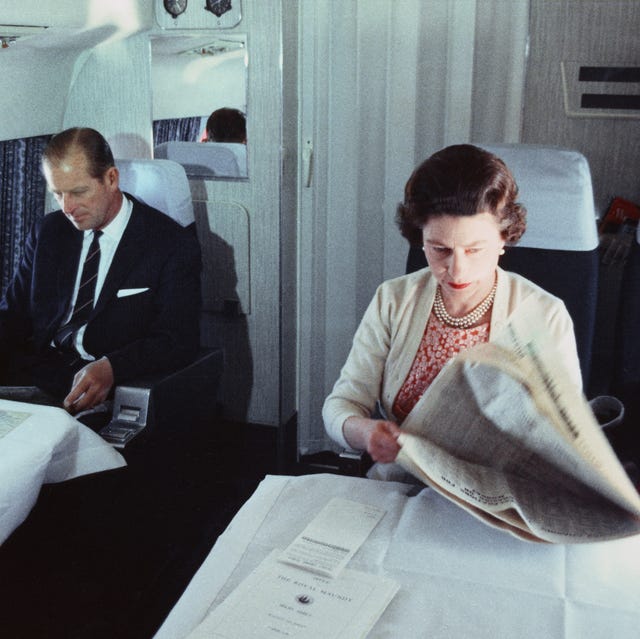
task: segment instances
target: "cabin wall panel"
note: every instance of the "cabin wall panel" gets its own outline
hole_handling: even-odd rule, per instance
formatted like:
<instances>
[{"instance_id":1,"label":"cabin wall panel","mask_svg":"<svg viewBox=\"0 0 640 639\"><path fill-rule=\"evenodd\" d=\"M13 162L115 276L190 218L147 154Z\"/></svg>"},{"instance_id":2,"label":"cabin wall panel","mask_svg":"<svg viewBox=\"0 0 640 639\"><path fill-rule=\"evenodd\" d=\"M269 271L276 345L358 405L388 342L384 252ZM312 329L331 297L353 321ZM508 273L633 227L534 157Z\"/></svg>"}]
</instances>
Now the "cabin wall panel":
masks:
<instances>
[{"instance_id":1,"label":"cabin wall panel","mask_svg":"<svg viewBox=\"0 0 640 639\"><path fill-rule=\"evenodd\" d=\"M70 90L67 107L64 116L63 127L78 126L89 126L97 129L107 138L116 157L125 158L152 158L151 100L150 43L146 33L127 38L108 41L95 47L88 56L78 64Z\"/></svg>"},{"instance_id":2,"label":"cabin wall panel","mask_svg":"<svg viewBox=\"0 0 640 639\"><path fill-rule=\"evenodd\" d=\"M142 27L147 28L151 25L153 14L152 5L154 0L4 0L0 0L0 23L7 25L14 25L60 27L80 27L91 26L109 20L126 24L130 27Z\"/></svg>"},{"instance_id":3,"label":"cabin wall panel","mask_svg":"<svg viewBox=\"0 0 640 639\"><path fill-rule=\"evenodd\" d=\"M192 192L195 198L215 207L215 202L223 202L245 209L248 220L250 286L250 311L245 315L205 314L202 328L204 345L223 345L226 356L220 396L226 415L233 418L275 427L287 421L294 410L295 378L290 370L284 370L281 358L284 334L288 341L287 347L295 351L295 335L291 334L295 313L291 292L295 287L295 271L283 270L282 264L289 264L294 247L280 246L295 233L295 211L289 211L281 216L282 165L290 166L283 158L287 153L282 147L282 128L283 106L281 55L282 39L282 18L281 3L265 3L258 0L243 0L243 21L238 28L247 33L249 56L247 94L248 180L192 180Z\"/></svg>"},{"instance_id":4,"label":"cabin wall panel","mask_svg":"<svg viewBox=\"0 0 640 639\"><path fill-rule=\"evenodd\" d=\"M298 278L297 273L298 248L297 243L298 219L298 164L299 158L298 127L299 109L298 105L299 91L298 64L298 0L283 0L282 32L282 140L280 206L280 292L279 309L281 342L279 363L281 371L280 406L280 418L282 424L290 423L290 418L297 413L298 400L297 385L298 340L299 330L296 311Z\"/></svg>"},{"instance_id":5,"label":"cabin wall panel","mask_svg":"<svg viewBox=\"0 0 640 639\"><path fill-rule=\"evenodd\" d=\"M595 64L640 64L640 40L637 35L640 22L640 2L587 0L559 0L551 3L544 0L531 0L530 52L526 88L523 133L523 142L565 146L581 151L588 160L591 168L597 211L604 213L612 197L619 196L640 203L640 182L638 178L640 119L584 117L569 117L565 114L560 69L560 63L564 60Z\"/></svg>"},{"instance_id":6,"label":"cabin wall panel","mask_svg":"<svg viewBox=\"0 0 640 639\"><path fill-rule=\"evenodd\" d=\"M0 94L0 139L7 140L23 138L54 133L61 128L66 103L68 82L72 76L78 51L60 51L54 59L46 49L20 48L15 47L0 52L0 69L2 81L2 90Z\"/></svg>"},{"instance_id":7,"label":"cabin wall panel","mask_svg":"<svg viewBox=\"0 0 640 639\"><path fill-rule=\"evenodd\" d=\"M321 411L324 399L331 389L348 354L356 327L378 284L404 272L408 246L395 227L394 217L405 183L416 164L444 145L472 141L519 141L528 9L528 0L512 1L506 13L503 0L360 0L352 2L300 0L300 96L301 146L309 139L314 147L312 186L300 188L299 270L300 359L299 364L299 448L305 454L332 447L323 430Z\"/></svg>"},{"instance_id":8,"label":"cabin wall panel","mask_svg":"<svg viewBox=\"0 0 640 639\"><path fill-rule=\"evenodd\" d=\"M640 65L640 40L638 36L640 21L640 2L583 0L559 0L553 3L532 0L531 15L531 50L528 69L524 118L523 140L531 143L554 144L579 150L587 158L591 171L597 215L604 215L613 197L618 196L640 204L640 181L639 177L640 155L640 119L593 117L568 117L565 112L560 66L562 61L599 65ZM591 396L618 392L611 385L614 368L620 364L615 358L620 305L630 293L622 287L623 263L614 259L600 262L599 292L591 379L588 391Z\"/></svg>"},{"instance_id":9,"label":"cabin wall panel","mask_svg":"<svg viewBox=\"0 0 640 639\"><path fill-rule=\"evenodd\" d=\"M42 2L42 0L22 0L18 2L11 0L0 0L0 23L7 25L27 25L52 27L57 26L81 26L87 23L91 7L90 2L79 2L75 0L58 0L54 2Z\"/></svg>"},{"instance_id":10,"label":"cabin wall panel","mask_svg":"<svg viewBox=\"0 0 640 639\"><path fill-rule=\"evenodd\" d=\"M505 2L481 2L476 13L474 59L473 64L473 91L471 121L471 138L473 142L491 144L500 141L508 143L520 142L521 136L529 24L529 0L509 2L509 10L505 10Z\"/></svg>"}]
</instances>

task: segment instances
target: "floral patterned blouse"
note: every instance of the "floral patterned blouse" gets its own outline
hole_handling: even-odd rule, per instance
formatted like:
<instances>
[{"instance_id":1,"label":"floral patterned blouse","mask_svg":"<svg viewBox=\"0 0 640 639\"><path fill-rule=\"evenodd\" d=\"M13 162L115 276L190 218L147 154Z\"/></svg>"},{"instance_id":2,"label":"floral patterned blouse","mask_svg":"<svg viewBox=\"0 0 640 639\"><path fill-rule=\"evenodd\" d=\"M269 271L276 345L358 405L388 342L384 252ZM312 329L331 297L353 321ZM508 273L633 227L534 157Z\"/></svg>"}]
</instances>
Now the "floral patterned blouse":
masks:
<instances>
[{"instance_id":1,"label":"floral patterned blouse","mask_svg":"<svg viewBox=\"0 0 640 639\"><path fill-rule=\"evenodd\" d=\"M461 351L478 344L488 342L489 338L489 322L467 329L453 328L443 323L432 313L429 318L422 339L410 370L394 401L392 413L401 424L447 361Z\"/></svg>"}]
</instances>

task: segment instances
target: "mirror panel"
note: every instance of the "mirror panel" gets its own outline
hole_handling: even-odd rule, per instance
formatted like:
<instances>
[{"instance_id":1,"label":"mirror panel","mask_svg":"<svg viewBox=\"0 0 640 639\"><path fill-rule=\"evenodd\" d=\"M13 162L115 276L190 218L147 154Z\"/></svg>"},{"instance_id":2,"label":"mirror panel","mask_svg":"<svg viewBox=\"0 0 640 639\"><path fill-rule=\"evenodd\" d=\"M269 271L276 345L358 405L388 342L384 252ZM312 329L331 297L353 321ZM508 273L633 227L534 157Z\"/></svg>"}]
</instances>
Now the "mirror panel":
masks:
<instances>
[{"instance_id":1,"label":"mirror panel","mask_svg":"<svg viewBox=\"0 0 640 639\"><path fill-rule=\"evenodd\" d=\"M195 34L163 34L151 37L151 56L154 134L154 145L179 141L195 143L206 139L206 122L212 112L221 108L236 109L247 115L247 83L248 55L246 34L233 33L210 32ZM238 155L240 178L246 178L246 148L244 144ZM211 156L217 152L212 147L205 152L203 148L198 150L198 157ZM222 175L212 173L206 177L224 179ZM238 175L231 175L234 179L238 179ZM218 164L213 159L211 165Z\"/></svg>"}]
</instances>

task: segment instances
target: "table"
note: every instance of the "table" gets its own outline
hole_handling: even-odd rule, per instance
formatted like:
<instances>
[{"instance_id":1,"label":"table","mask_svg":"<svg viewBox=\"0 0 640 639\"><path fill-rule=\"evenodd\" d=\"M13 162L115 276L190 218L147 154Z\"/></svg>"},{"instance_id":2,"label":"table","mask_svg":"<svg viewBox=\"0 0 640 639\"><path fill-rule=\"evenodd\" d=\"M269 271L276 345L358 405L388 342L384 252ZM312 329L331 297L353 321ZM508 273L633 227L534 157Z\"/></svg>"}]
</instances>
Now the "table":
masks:
<instances>
[{"instance_id":1,"label":"table","mask_svg":"<svg viewBox=\"0 0 640 639\"><path fill-rule=\"evenodd\" d=\"M36 501L42 484L64 481L82 475L118 468L126 465L124 458L105 441L62 409L54 407L31 404L0 399L0 545L28 515Z\"/></svg>"},{"instance_id":2,"label":"table","mask_svg":"<svg viewBox=\"0 0 640 639\"><path fill-rule=\"evenodd\" d=\"M275 548L284 549L332 497L341 497L384 507L386 514L351 561L348 567L390 577L400 582L400 590L368 636L372 639L396 637L440 639L465 638L574 639L637 639L640 631L640 536L614 541L566 546L528 543L484 524L431 489L399 483L323 474L297 477L267 476L228 526L157 633L155 639L182 639Z\"/></svg>"}]
</instances>

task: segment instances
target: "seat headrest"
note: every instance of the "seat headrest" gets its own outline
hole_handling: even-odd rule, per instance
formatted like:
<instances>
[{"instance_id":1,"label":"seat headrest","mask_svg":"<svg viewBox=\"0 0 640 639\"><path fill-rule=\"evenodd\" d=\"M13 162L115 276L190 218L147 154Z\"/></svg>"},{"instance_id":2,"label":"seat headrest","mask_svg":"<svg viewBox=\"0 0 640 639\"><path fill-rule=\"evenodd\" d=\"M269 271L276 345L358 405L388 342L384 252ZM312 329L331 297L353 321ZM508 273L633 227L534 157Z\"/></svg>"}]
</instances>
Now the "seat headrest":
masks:
<instances>
[{"instance_id":1,"label":"seat headrest","mask_svg":"<svg viewBox=\"0 0 640 639\"><path fill-rule=\"evenodd\" d=\"M204 178L219 177L244 177L247 171L241 172L238 156L230 144L175 141L169 141L156 146L154 152L155 158L165 158L177 162L183 166L188 176ZM232 146L245 146L240 144Z\"/></svg>"},{"instance_id":2,"label":"seat headrest","mask_svg":"<svg viewBox=\"0 0 640 639\"><path fill-rule=\"evenodd\" d=\"M169 160L146 159L116 159L116 165L119 171L119 184L121 190L129 193L146 204L159 210L186 227L195 221L192 199L188 180L184 168L177 163Z\"/></svg>"},{"instance_id":3,"label":"seat headrest","mask_svg":"<svg viewBox=\"0 0 640 639\"><path fill-rule=\"evenodd\" d=\"M582 251L595 249L598 245L598 239L591 176L586 158L577 151L558 148L524 144L486 145L481 146L502 159L512 172L519 188L518 200L527 208L527 229L517 246L533 248Z\"/></svg>"}]
</instances>

